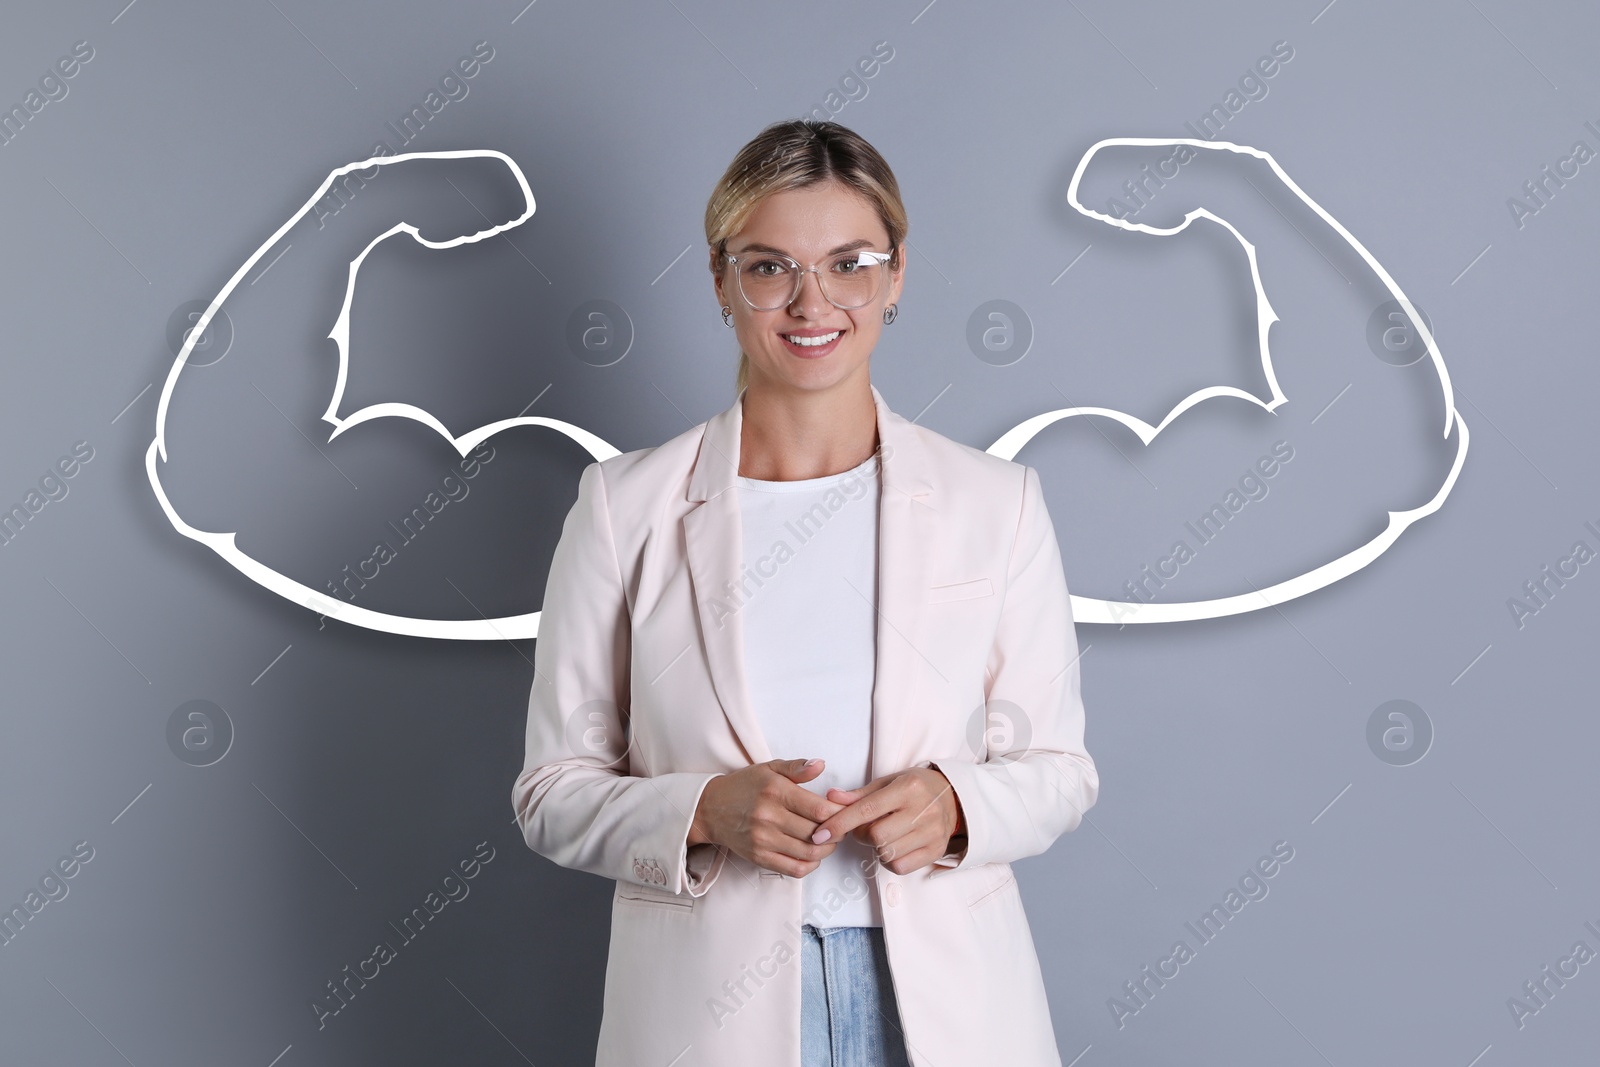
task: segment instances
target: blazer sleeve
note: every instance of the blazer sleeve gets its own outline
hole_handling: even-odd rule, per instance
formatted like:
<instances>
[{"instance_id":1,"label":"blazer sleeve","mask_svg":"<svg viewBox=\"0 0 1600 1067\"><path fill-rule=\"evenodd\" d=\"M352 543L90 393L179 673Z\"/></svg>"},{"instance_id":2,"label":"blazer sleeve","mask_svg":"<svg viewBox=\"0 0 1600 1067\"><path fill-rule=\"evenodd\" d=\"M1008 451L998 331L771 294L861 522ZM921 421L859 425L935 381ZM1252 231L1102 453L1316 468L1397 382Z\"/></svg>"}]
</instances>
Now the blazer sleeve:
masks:
<instances>
[{"instance_id":1,"label":"blazer sleeve","mask_svg":"<svg viewBox=\"0 0 1600 1067\"><path fill-rule=\"evenodd\" d=\"M644 777L629 774L627 715L631 669L631 620L611 526L602 465L595 461L581 472L577 499L567 515L548 573L536 645L525 738L525 763L511 791L515 815L528 847L559 865L635 884L702 896L720 869L715 845L687 846L687 836L702 790L715 773L671 772Z\"/></svg>"},{"instance_id":2,"label":"blazer sleeve","mask_svg":"<svg viewBox=\"0 0 1600 1067\"><path fill-rule=\"evenodd\" d=\"M1080 690L1079 653L1058 542L1035 469L1024 465L1019 523L1008 566L1002 610L986 673L991 740L1011 747L999 751L992 744L985 761L930 760L921 765L936 766L952 784L965 818L967 841L964 853L946 854L935 865L959 869L995 862L1004 863L1044 852L1060 835L1077 828L1099 794L1098 771L1084 744L1085 714Z\"/></svg>"}]
</instances>

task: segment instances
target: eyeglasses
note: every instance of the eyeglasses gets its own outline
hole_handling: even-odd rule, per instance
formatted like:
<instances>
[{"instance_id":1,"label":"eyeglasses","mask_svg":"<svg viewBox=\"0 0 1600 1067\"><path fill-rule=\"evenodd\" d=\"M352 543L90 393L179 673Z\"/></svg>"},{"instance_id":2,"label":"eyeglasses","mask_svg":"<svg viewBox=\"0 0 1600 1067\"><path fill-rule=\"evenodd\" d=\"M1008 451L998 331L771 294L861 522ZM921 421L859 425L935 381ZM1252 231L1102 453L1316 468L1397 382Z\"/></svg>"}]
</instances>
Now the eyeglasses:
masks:
<instances>
[{"instance_id":1,"label":"eyeglasses","mask_svg":"<svg viewBox=\"0 0 1600 1067\"><path fill-rule=\"evenodd\" d=\"M734 265L738 289L745 300L754 310L768 311L788 306L799 296L805 272L816 272L823 296L833 305L844 310L860 308L870 303L880 295L891 272L887 264L894 254L867 250L853 250L828 258L825 273L814 263L805 267L786 255L764 252L737 255L724 253L724 259Z\"/></svg>"}]
</instances>

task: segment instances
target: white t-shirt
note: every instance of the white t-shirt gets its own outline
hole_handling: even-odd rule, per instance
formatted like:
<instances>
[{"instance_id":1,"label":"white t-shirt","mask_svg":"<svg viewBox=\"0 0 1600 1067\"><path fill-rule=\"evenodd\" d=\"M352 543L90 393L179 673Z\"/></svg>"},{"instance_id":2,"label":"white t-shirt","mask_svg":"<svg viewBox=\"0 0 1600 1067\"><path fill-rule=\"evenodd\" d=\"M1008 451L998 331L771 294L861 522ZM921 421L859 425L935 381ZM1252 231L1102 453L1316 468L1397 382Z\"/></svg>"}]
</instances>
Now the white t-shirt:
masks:
<instances>
[{"instance_id":1,"label":"white t-shirt","mask_svg":"<svg viewBox=\"0 0 1600 1067\"><path fill-rule=\"evenodd\" d=\"M744 562L736 615L743 631L748 692L774 759L824 758L825 769L802 787L824 796L829 788L856 789L869 781L877 609L879 466L876 453L851 470L815 479L772 481L738 477ZM875 879L877 861L873 848L847 833L814 871L802 880L803 910L799 921L817 926L883 926Z\"/></svg>"}]
</instances>

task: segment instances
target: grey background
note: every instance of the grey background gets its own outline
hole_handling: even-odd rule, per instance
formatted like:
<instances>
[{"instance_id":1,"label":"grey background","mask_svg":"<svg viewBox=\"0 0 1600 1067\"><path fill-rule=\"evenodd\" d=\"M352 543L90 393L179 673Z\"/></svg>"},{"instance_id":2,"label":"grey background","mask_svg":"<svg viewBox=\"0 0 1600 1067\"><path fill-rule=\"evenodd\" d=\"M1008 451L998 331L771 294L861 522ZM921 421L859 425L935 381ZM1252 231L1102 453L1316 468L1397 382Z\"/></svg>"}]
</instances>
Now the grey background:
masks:
<instances>
[{"instance_id":1,"label":"grey background","mask_svg":"<svg viewBox=\"0 0 1600 1067\"><path fill-rule=\"evenodd\" d=\"M95 55L0 152L5 212L0 500L16 503L80 440L94 455L0 552L5 618L5 743L0 748L0 904L18 905L80 840L94 855L0 953L0 1024L7 1063L591 1063L602 989L611 886L531 854L510 819L535 642L430 642L329 623L253 584L165 522L143 471L175 308L211 295L334 167L363 157L481 39L495 56L405 149L497 148L520 161L540 206L529 224L466 255L392 247L370 259L354 311L366 398L435 397L464 427L525 410L584 425L625 451L661 443L730 404L736 352L704 275L702 210L731 155L766 122L817 108L879 40L894 57L832 103L897 169L911 217L908 289L874 357L873 379L895 410L981 449L1026 417L1073 401L1156 417L1195 387L1222 382L1260 390L1250 293L1237 246L1215 229L1162 239L1117 233L1070 211L1064 191L1078 157L1102 136L1179 136L1281 40L1294 52L1223 134L1263 149L1366 244L1432 321L1472 437L1463 475L1447 503L1365 571L1277 610L1156 628L1079 625L1089 740L1103 794L1080 830L1016 867L1047 980L1063 1060L1080 1064L1542 1064L1582 1058L1596 1039L1592 963L1518 1026L1507 1002L1581 941L1600 951L1600 865L1587 845L1599 734L1580 674L1593 655L1600 579L1588 564L1520 627L1507 602L1582 540L1599 549L1591 308L1600 163L1588 163L1519 227L1506 202L1600 123L1595 10L1555 3L1015 4L738 5L701 3L208 4L116 1L8 8L0 38L0 102L10 108L80 39ZM1111 597L1280 438L1296 455L1163 597L1228 595L1327 560L1430 494L1447 459L1435 379L1377 358L1363 331L1382 294L1279 192L1222 167L1193 181L1259 243L1290 402L1271 417L1237 403L1198 409L1148 450L1105 420L1057 424L1018 455L1041 471L1075 593ZM462 170L406 176L306 231L237 308L233 348L174 399L172 494L197 525L227 530L309 585L333 578L449 472L455 453L422 427L389 421L325 442L340 255L403 203L448 225L507 192ZM494 460L357 602L458 618L533 610L586 453L549 430L497 436ZM320 1030L309 1004L482 843L494 851L469 888ZM563 343L570 315L591 299L624 308L634 335L626 357L608 366ZM1424 758L1396 767L1367 740L1374 711L1392 699L1414 702L1433 733ZM175 710L197 699L221 708L234 734L223 758L197 768L168 739ZM997 298L1021 307L1034 337L1025 356L982 359L966 343L973 311ZM1187 930L1280 840L1294 856L1208 945ZM1120 1027L1108 1002L1182 938L1197 954Z\"/></svg>"}]
</instances>

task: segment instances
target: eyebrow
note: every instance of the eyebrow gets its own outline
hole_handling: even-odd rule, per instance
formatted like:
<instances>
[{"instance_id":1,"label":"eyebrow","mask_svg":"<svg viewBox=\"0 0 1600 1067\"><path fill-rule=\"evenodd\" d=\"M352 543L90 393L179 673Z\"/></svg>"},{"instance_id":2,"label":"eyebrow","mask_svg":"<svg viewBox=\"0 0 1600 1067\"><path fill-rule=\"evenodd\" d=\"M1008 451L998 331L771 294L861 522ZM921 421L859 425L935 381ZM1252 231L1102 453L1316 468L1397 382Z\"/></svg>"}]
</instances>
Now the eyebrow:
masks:
<instances>
[{"instance_id":1,"label":"eyebrow","mask_svg":"<svg viewBox=\"0 0 1600 1067\"><path fill-rule=\"evenodd\" d=\"M794 258L790 253L772 246L759 243L752 243L736 251L732 254L740 254L744 252L757 251L786 256L790 258ZM869 247L876 242L865 239L857 239L857 240L840 245L830 250L825 254L829 256L856 249Z\"/></svg>"}]
</instances>

